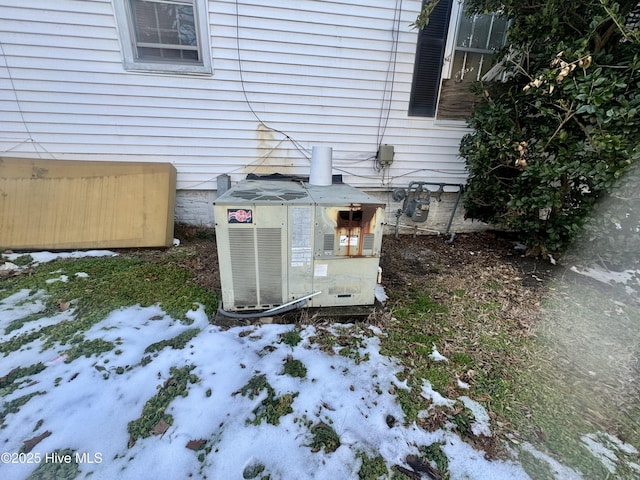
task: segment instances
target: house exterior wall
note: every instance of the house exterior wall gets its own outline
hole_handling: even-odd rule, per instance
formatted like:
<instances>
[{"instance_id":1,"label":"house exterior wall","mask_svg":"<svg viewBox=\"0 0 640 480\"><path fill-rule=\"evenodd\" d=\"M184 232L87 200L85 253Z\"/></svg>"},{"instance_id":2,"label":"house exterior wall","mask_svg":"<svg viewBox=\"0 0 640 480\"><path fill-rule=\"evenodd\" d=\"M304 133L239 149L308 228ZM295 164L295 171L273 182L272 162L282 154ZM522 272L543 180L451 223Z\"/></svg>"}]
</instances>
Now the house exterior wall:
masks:
<instances>
[{"instance_id":1,"label":"house exterior wall","mask_svg":"<svg viewBox=\"0 0 640 480\"><path fill-rule=\"evenodd\" d=\"M418 32L410 28L421 6L420 0L367 0L305 1L209 0L207 14L214 75L182 75L125 71L112 0L57 0L53 2L0 0L3 27L0 36L0 152L13 157L173 163L177 171L177 220L208 225L214 220L202 203L210 204L215 195L217 175L228 174L234 183L250 173L308 174L312 145L332 146L334 174L342 174L345 183L383 195L412 181L464 183L466 175L458 153L459 140L467 132L463 122L445 122L407 115ZM396 147L392 166L379 170L374 159L380 143Z\"/></svg>"}]
</instances>

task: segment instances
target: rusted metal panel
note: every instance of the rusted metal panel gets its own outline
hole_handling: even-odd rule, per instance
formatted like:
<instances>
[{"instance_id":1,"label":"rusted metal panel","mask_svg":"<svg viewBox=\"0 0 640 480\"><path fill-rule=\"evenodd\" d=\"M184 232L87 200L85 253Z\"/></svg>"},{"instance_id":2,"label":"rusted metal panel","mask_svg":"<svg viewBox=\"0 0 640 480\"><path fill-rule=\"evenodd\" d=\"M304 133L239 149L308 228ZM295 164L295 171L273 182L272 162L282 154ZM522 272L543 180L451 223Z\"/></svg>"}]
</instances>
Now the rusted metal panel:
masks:
<instances>
[{"instance_id":1,"label":"rusted metal panel","mask_svg":"<svg viewBox=\"0 0 640 480\"><path fill-rule=\"evenodd\" d=\"M373 256L372 251L367 254L363 251L365 235L370 234L375 234L376 230L382 222L381 215L382 211L380 207L376 205L367 205L351 204L346 208L331 208L327 211L335 223L335 235L338 243L338 247L335 254L339 256L357 257L364 256Z\"/></svg>"}]
</instances>

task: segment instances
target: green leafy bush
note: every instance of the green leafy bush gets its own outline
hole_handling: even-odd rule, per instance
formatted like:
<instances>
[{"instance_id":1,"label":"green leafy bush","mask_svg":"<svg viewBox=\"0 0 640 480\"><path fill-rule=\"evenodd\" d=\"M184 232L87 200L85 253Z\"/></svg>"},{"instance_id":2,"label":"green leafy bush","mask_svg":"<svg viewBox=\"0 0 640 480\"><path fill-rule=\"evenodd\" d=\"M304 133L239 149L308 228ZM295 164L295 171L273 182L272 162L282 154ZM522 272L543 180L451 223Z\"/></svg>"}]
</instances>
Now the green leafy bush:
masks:
<instances>
[{"instance_id":1,"label":"green leafy bush","mask_svg":"<svg viewBox=\"0 0 640 480\"><path fill-rule=\"evenodd\" d=\"M526 234L530 248L539 253L564 251L570 243L578 237L597 204L609 195L615 185L640 158L640 33L625 28L625 17L637 1L611 2L607 0L592 0L578 3L550 0L534 7L530 2L481 0L470 0L473 11L500 10L514 19L509 31L510 48L497 55L505 68L506 80L479 83L476 88L482 100L468 123L474 131L463 138L460 149L469 173L464 202L468 216ZM592 235L603 234L603 230L593 229Z\"/></svg>"}]
</instances>

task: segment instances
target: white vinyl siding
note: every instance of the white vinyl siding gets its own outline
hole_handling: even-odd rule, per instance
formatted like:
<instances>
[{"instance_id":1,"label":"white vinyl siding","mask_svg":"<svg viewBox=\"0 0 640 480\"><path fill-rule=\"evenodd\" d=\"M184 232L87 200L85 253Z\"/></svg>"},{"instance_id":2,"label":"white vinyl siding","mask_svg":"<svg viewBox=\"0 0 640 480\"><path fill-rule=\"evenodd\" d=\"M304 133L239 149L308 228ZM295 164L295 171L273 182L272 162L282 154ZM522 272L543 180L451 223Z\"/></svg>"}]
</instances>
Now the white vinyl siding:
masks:
<instances>
[{"instance_id":1,"label":"white vinyl siding","mask_svg":"<svg viewBox=\"0 0 640 480\"><path fill-rule=\"evenodd\" d=\"M128 71L123 66L121 41L112 0L99 0L43 2L39 0L0 0L3 29L0 39L5 56L0 59L0 156L96 160L169 161L178 169L178 189L215 190L217 175L229 174L234 182L251 173L288 173L307 176L312 145L333 146L334 173L342 173L347 184L385 191L416 181L464 182L466 175L463 162L458 157L459 140L467 131L463 122L439 123L433 119L407 116L417 34L410 26L420 9L420 0L372 0L365 2L354 0L281 0L273 3L254 0L208 0L207 5L208 45L216 68L213 76ZM374 157L380 143L395 145L394 162L387 170L377 171ZM403 9L399 19L394 8L401 3ZM392 54L397 35L397 55Z\"/></svg>"}]
</instances>

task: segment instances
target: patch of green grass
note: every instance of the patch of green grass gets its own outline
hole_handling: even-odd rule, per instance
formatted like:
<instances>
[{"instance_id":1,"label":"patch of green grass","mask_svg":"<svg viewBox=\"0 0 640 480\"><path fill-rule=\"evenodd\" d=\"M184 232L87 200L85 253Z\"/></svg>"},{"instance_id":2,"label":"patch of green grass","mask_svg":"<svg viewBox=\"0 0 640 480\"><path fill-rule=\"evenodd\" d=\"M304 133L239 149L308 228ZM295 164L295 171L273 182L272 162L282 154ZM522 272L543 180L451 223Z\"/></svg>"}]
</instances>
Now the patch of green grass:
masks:
<instances>
[{"instance_id":1,"label":"patch of green grass","mask_svg":"<svg viewBox=\"0 0 640 480\"><path fill-rule=\"evenodd\" d=\"M447 306L433 299L428 290L420 290L413 288L410 292L408 300L401 302L394 312L395 317L400 320L423 319L445 314L449 311Z\"/></svg>"},{"instance_id":2,"label":"patch of green grass","mask_svg":"<svg viewBox=\"0 0 640 480\"><path fill-rule=\"evenodd\" d=\"M320 422L311 427L312 439L310 446L313 452L317 452L324 449L325 453L331 453L337 450L341 444L339 436L331 426L324 422Z\"/></svg>"},{"instance_id":3,"label":"patch of green grass","mask_svg":"<svg viewBox=\"0 0 640 480\"><path fill-rule=\"evenodd\" d=\"M407 390L400 388L396 392L396 398L402 409L405 417L405 423L410 424L416 421L419 412L427 408L427 404L424 399L420 396L419 392L415 390Z\"/></svg>"},{"instance_id":4,"label":"patch of green grass","mask_svg":"<svg viewBox=\"0 0 640 480\"><path fill-rule=\"evenodd\" d=\"M4 421L7 415L18 412L20 408L28 402L32 398L36 396L46 394L46 391L37 391L26 395L24 395L8 402L4 402L2 409L0 412L0 429L5 427Z\"/></svg>"},{"instance_id":5,"label":"patch of green grass","mask_svg":"<svg viewBox=\"0 0 640 480\"><path fill-rule=\"evenodd\" d=\"M462 351L457 351L459 352L454 352L452 356L451 355L451 360L456 364L463 366L468 366L473 364L473 360L471 356L466 352Z\"/></svg>"},{"instance_id":6,"label":"patch of green grass","mask_svg":"<svg viewBox=\"0 0 640 480\"><path fill-rule=\"evenodd\" d=\"M213 316L217 307L216 293L197 285L191 272L174 264L170 258L163 263L155 263L137 258L115 257L65 259L39 265L31 274L12 277L6 281L6 288L0 293L4 298L24 288L34 292L45 291L46 297L44 317L60 310L60 305L76 302L71 318L35 331L19 335L0 345L0 352L8 354L39 338L44 339L44 348L50 348L55 343L66 344L74 335L84 332L103 319L113 310L137 304L148 306L158 303L169 315L187 324L192 322L187 317L187 312L202 304L208 316ZM65 274L69 280L65 282L46 283L53 273L57 275ZM30 317L10 325L10 329L20 328L25 322L35 320ZM81 278L75 275L81 272L87 273L89 277Z\"/></svg>"},{"instance_id":7,"label":"patch of green grass","mask_svg":"<svg viewBox=\"0 0 640 480\"><path fill-rule=\"evenodd\" d=\"M419 369L418 373L420 377L429 381L434 389L439 392L444 392L449 385L453 384L454 378L450 371L450 367L446 364L442 362L429 363L426 367Z\"/></svg>"},{"instance_id":8,"label":"patch of green grass","mask_svg":"<svg viewBox=\"0 0 640 480\"><path fill-rule=\"evenodd\" d=\"M515 391L517 388L517 383L513 372L506 373L501 369L494 366L484 370L477 371L474 380L473 391L479 392L483 395L489 395L492 400L491 404L494 411L502 413L508 411L507 407L513 403Z\"/></svg>"},{"instance_id":9,"label":"patch of green grass","mask_svg":"<svg viewBox=\"0 0 640 480\"><path fill-rule=\"evenodd\" d=\"M364 361L368 361L370 358L368 353L365 353L365 355L361 355L360 351L356 348L351 346L347 346L340 349L338 352L339 355L354 360L358 364Z\"/></svg>"},{"instance_id":10,"label":"patch of green grass","mask_svg":"<svg viewBox=\"0 0 640 480\"><path fill-rule=\"evenodd\" d=\"M502 288L502 284L500 281L496 280L488 280L485 284L486 288L493 290L497 290Z\"/></svg>"},{"instance_id":11,"label":"patch of green grass","mask_svg":"<svg viewBox=\"0 0 640 480\"><path fill-rule=\"evenodd\" d=\"M265 374L261 374L253 377L249 380L247 384L240 389L236 394L239 393L243 396L247 396L248 398L252 400L259 395L262 390L267 390L267 394L275 394L275 392L268 382Z\"/></svg>"},{"instance_id":12,"label":"patch of green grass","mask_svg":"<svg viewBox=\"0 0 640 480\"><path fill-rule=\"evenodd\" d=\"M485 302L482 302L478 303L478 306L479 310L483 311L484 313L495 314L500 311L501 306L500 302L496 301L489 301Z\"/></svg>"},{"instance_id":13,"label":"patch of green grass","mask_svg":"<svg viewBox=\"0 0 640 480\"><path fill-rule=\"evenodd\" d=\"M277 397L275 391L267 380L266 375L262 374L251 378L248 383L237 392L252 399L259 395L263 390L266 391L266 398L253 410L254 420L247 419L247 423L258 426L263 420L272 425L279 425L280 418L293 412L292 405L294 400L298 393L288 393Z\"/></svg>"},{"instance_id":14,"label":"patch of green grass","mask_svg":"<svg viewBox=\"0 0 640 480\"><path fill-rule=\"evenodd\" d=\"M154 427L162 420L171 426L173 422L173 417L165 412L166 409L173 400L179 396L187 397L188 393L188 383L194 384L199 381L198 377L190 372L196 367L192 366L185 366L181 368L170 367L170 376L165 382L156 395L146 402L139 418L128 423L128 431L130 435L129 447L133 446L136 440L140 438L146 438L152 435Z\"/></svg>"},{"instance_id":15,"label":"patch of green grass","mask_svg":"<svg viewBox=\"0 0 640 480\"><path fill-rule=\"evenodd\" d=\"M28 254L24 254L19 256L10 263L12 263L18 266L26 266L32 263L34 260L32 256Z\"/></svg>"},{"instance_id":16,"label":"patch of green grass","mask_svg":"<svg viewBox=\"0 0 640 480\"><path fill-rule=\"evenodd\" d=\"M300 334L300 330L296 328L288 331L281 335L281 342L293 347L297 346L301 342L302 338Z\"/></svg>"},{"instance_id":17,"label":"patch of green grass","mask_svg":"<svg viewBox=\"0 0 640 480\"><path fill-rule=\"evenodd\" d=\"M71 449L57 449L49 454L54 455L59 459L70 459L70 462L63 461L41 462L39 466L31 473L27 480L70 480L75 479L80 473L80 469L76 459L76 451Z\"/></svg>"},{"instance_id":18,"label":"patch of green grass","mask_svg":"<svg viewBox=\"0 0 640 480\"><path fill-rule=\"evenodd\" d=\"M471 411L471 410L466 407L462 407L455 413L450 417L452 422L456 427L456 429L461 436L462 437L469 437L473 436L471 428L472 423L475 421L475 417Z\"/></svg>"},{"instance_id":19,"label":"patch of green grass","mask_svg":"<svg viewBox=\"0 0 640 480\"><path fill-rule=\"evenodd\" d=\"M76 344L70 349L65 352L67 356L65 363L69 363L82 356L89 358L93 355L99 355L102 353L112 350L115 346L113 343L99 339L95 339L93 340L84 340Z\"/></svg>"},{"instance_id":20,"label":"patch of green grass","mask_svg":"<svg viewBox=\"0 0 640 480\"><path fill-rule=\"evenodd\" d=\"M11 370L8 374L3 377L0 377L0 396L5 396L16 390L20 385L28 380L28 378L21 381L17 382L18 379L22 379L29 376L38 374L46 368L45 365L40 362L39 363L31 365L27 367L18 367Z\"/></svg>"},{"instance_id":21,"label":"patch of green grass","mask_svg":"<svg viewBox=\"0 0 640 480\"><path fill-rule=\"evenodd\" d=\"M263 420L272 425L279 425L281 417L293 413L292 403L299 393L288 393L277 397L267 397L253 412L255 417L252 423L255 425L259 425Z\"/></svg>"},{"instance_id":22,"label":"patch of green grass","mask_svg":"<svg viewBox=\"0 0 640 480\"><path fill-rule=\"evenodd\" d=\"M361 460L361 466L358 472L358 478L361 480L377 480L381 477L388 477L389 471L383 458L380 454L372 458L365 453L361 451L356 454L356 458Z\"/></svg>"},{"instance_id":23,"label":"patch of green grass","mask_svg":"<svg viewBox=\"0 0 640 480\"><path fill-rule=\"evenodd\" d=\"M210 454L213 447L213 446L208 444L208 442L204 444L204 446L197 450L200 452L197 457L199 462L204 463L206 459L206 457ZM201 468L201 474L202 472L202 466Z\"/></svg>"},{"instance_id":24,"label":"patch of green grass","mask_svg":"<svg viewBox=\"0 0 640 480\"><path fill-rule=\"evenodd\" d=\"M295 377L302 378L306 378L307 373L307 369L303 363L300 360L294 359L289 355L285 360L283 373L290 376Z\"/></svg>"},{"instance_id":25,"label":"patch of green grass","mask_svg":"<svg viewBox=\"0 0 640 480\"><path fill-rule=\"evenodd\" d=\"M556 480L553 470L550 465L546 462L537 458L531 453L522 449L517 457L522 467L532 480Z\"/></svg>"},{"instance_id":26,"label":"patch of green grass","mask_svg":"<svg viewBox=\"0 0 640 480\"><path fill-rule=\"evenodd\" d=\"M382 341L382 353L386 355L402 357L408 358L415 354L417 348L422 354L422 358L427 361L427 357L431 350L432 343L437 343L440 337L431 332L423 331L424 327L413 321L406 321L399 325L388 329L387 335Z\"/></svg>"},{"instance_id":27,"label":"patch of green grass","mask_svg":"<svg viewBox=\"0 0 640 480\"><path fill-rule=\"evenodd\" d=\"M417 313L419 312L426 313L445 313L448 311L448 307L438 302L431 297L428 292L419 292L411 305L410 303L410 308Z\"/></svg>"},{"instance_id":28,"label":"patch of green grass","mask_svg":"<svg viewBox=\"0 0 640 480\"><path fill-rule=\"evenodd\" d=\"M258 463L252 463L246 466L243 471L242 478L249 480L254 479L260 477L263 472L264 472L266 467L262 463L256 462ZM264 476L260 478L265 478Z\"/></svg>"},{"instance_id":29,"label":"patch of green grass","mask_svg":"<svg viewBox=\"0 0 640 480\"><path fill-rule=\"evenodd\" d=\"M162 350L166 347L170 347L173 349L183 349L189 341L199 334L201 330L198 328L193 328L184 331L175 337L157 342L150 345L145 349L144 353L150 353Z\"/></svg>"},{"instance_id":30,"label":"patch of green grass","mask_svg":"<svg viewBox=\"0 0 640 480\"><path fill-rule=\"evenodd\" d=\"M442 443L435 442L428 446L423 446L418 449L421 455L421 462L426 463L433 461L436 465L436 470L440 473L442 480L448 480L450 476L448 469L448 458L442 449Z\"/></svg>"},{"instance_id":31,"label":"patch of green grass","mask_svg":"<svg viewBox=\"0 0 640 480\"><path fill-rule=\"evenodd\" d=\"M320 350L329 354L332 355L334 354L334 346L336 345L337 337L327 330L323 328L316 329L316 335L310 338L310 341L317 344L319 346Z\"/></svg>"},{"instance_id":32,"label":"patch of green grass","mask_svg":"<svg viewBox=\"0 0 640 480\"><path fill-rule=\"evenodd\" d=\"M44 420L43 419L39 419L36 423L35 428L34 426L33 432L35 432L44 424Z\"/></svg>"},{"instance_id":33,"label":"patch of green grass","mask_svg":"<svg viewBox=\"0 0 640 480\"><path fill-rule=\"evenodd\" d=\"M56 313L56 311L52 309L48 309L37 313L32 313L24 317L16 319L9 323L5 329L5 334L8 334L15 330L22 328L26 324L30 322L37 321L45 317L50 316Z\"/></svg>"},{"instance_id":34,"label":"patch of green grass","mask_svg":"<svg viewBox=\"0 0 640 480\"><path fill-rule=\"evenodd\" d=\"M7 341L0 343L0 352L4 354L5 356L14 351L18 350L29 343L39 338L43 335L42 328L40 331L32 332L14 337Z\"/></svg>"}]
</instances>

